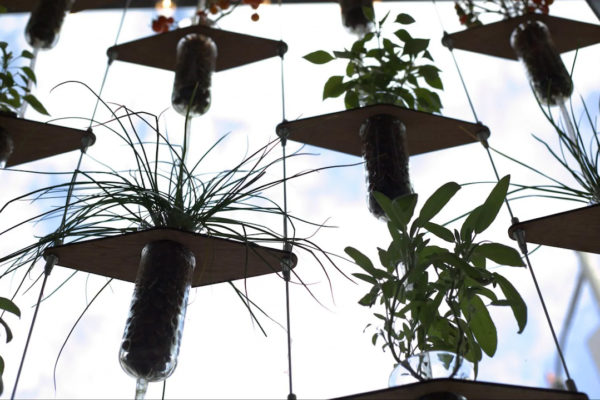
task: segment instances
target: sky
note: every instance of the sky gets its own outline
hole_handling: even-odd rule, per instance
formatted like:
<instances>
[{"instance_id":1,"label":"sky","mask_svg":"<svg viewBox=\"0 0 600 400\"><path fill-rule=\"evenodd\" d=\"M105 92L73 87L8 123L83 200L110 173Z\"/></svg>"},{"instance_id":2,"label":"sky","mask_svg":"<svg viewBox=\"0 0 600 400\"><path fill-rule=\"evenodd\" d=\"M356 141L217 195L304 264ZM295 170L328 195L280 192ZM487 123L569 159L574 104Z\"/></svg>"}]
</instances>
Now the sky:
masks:
<instances>
[{"instance_id":1,"label":"sky","mask_svg":"<svg viewBox=\"0 0 600 400\"><path fill-rule=\"evenodd\" d=\"M106 279L78 274L42 304L16 397L25 398L133 398L135 381L121 370L117 356L133 285L117 281L91 306L67 344L56 368L56 389L53 383L53 368L60 348L75 320ZM177 369L166 385L166 398L283 398L288 392L286 333L280 325L265 320L268 337L263 336L227 284L192 289ZM304 254L296 270L315 295L318 302L299 284L291 285L291 321L294 392L301 398L329 398L385 388L394 363L391 355L372 345L364 326L374 321L370 311L356 304L367 289L329 267L330 283L320 267ZM354 37L342 28L338 4L260 6L260 22L250 22L250 9L240 9L220 22L221 28L287 42L289 49L284 61L285 115L288 120L338 111L344 107L340 99L321 101L322 85L330 75L342 73L344 65L313 66L301 57L315 50L338 50L352 43ZM225 133L232 132L206 168L215 171L276 137L275 126L282 120L280 60L275 58L214 74L211 111L193 122L191 144L196 157ZM554 141L554 132L537 107L521 64L457 50L456 56L480 120L491 129L490 145L559 177L568 179L530 134ZM65 117L91 117L95 97L80 85L70 84L51 90L58 83L77 80L98 91L106 65L106 49L114 43L121 12L94 11L68 15L57 47L39 54L36 69L39 83L35 92L59 124L86 129L87 123ZM292 214L336 227L318 230L313 239L330 251L340 255L349 244L376 258L376 248L389 245L386 225L371 217L367 209L363 166L357 166L323 171L288 183L288 207ZM480 367L479 380L543 387L547 385L546 374L554 372L555 350L528 272L524 269L499 268L523 294L529 309L529 324L521 335L509 310L493 309L499 332L498 352L493 359L485 358ZM418 21L409 28L413 36L431 38L431 53L442 71L444 116L474 121L449 52L439 44L444 29L451 33L461 29L450 2L420 2L390 3L376 3L376 14L407 12ZM180 140L184 120L169 108L173 76L171 72L115 61L109 71L103 96L106 101L157 114L164 111L163 122L172 140ZM485 151L478 143L412 157L410 163L412 184L423 199L448 180L464 183L493 181L494 175ZM577 307L565 350L567 363L578 388L593 398L600 398L600 373L590 355L588 341L600 327L599 308L587 283ZM557 248L541 248L531 258L556 328L560 332L579 270L575 253ZM21 319L6 317L16 339L0 346L6 365L4 398L9 398L40 283L15 300L23 312ZM598 115L599 49L597 45L579 51L574 74L576 108L581 96ZM284 283L274 275L247 280L249 296L280 324L285 324ZM35 174L21 171L2 171L0 202L67 177ZM306 147L307 156L289 162L289 173L325 166L357 163L360 159L328 150ZM521 221L582 206L576 203L535 198L511 203ZM124 150L107 132L97 132L98 141L89 151L90 156L122 169L130 167ZM491 184L467 185L438 219L441 223L483 202ZM127 14L119 43L150 35L151 11L132 10ZM26 15L0 16L0 37L16 49L28 48L23 37ZM551 7L551 14L593 23L599 23L584 1L559 1ZM0 253L4 254L38 233L53 229L50 222L26 226L0 240ZM75 152L21 166L30 171L72 171L79 155ZM514 183L533 183L542 181L513 163L496 157L500 176L510 174ZM41 204L20 205L0 216L0 227L6 227L40 211ZM506 233L511 221L504 209L485 238L515 246ZM71 271L57 266L50 278L47 294L59 287ZM0 280L0 294L13 293L20 275ZM162 384L149 385L148 398L161 398ZM357 271L357 267L342 260L337 263L346 275ZM43 121L48 119L30 110L25 117ZM569 67L575 54L567 52L562 58ZM176 18L190 16L190 9L180 9ZM91 158L85 158L84 167L98 167ZM298 234L311 235L313 228L303 227ZM281 190L269 194L281 202ZM289 143L290 152L301 147L296 143ZM102 109L97 117L108 117ZM36 273L27 281L33 284Z\"/></svg>"}]
</instances>

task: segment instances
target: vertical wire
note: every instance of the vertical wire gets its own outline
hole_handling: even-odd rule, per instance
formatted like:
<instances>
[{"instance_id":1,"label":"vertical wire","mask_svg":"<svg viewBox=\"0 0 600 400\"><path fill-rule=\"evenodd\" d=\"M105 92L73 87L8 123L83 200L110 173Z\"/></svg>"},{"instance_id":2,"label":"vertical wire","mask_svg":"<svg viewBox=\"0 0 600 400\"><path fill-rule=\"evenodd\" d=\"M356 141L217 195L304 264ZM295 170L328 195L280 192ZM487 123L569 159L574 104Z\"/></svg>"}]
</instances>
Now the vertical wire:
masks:
<instances>
[{"instance_id":1,"label":"vertical wire","mask_svg":"<svg viewBox=\"0 0 600 400\"><path fill-rule=\"evenodd\" d=\"M44 277L30 326L28 334L16 377L11 396L11 400L15 398L16 393L29 346L33 331L48 278L59 259L53 255L49 255L46 260L46 264L44 270ZM87 135L82 138L82 145L76 168L73 172L66 196L64 209L60 224L58 228L55 232L59 234L63 231L66 221L66 219L72 196L74 185L81 167L82 159L88 148L93 142L91 135ZM100 96L105 85L106 79L112 60L110 57L107 65L93 112L88 129L90 133L93 122L100 100ZM127 11L131 0L125 0L124 8L116 36L115 43L117 42L121 32L125 17ZM54 243L56 246L62 244L63 237L59 236Z\"/></svg>"},{"instance_id":2,"label":"vertical wire","mask_svg":"<svg viewBox=\"0 0 600 400\"><path fill-rule=\"evenodd\" d=\"M288 380L289 392L287 398L289 400L295 400L296 396L293 391L292 353L290 298L291 260L286 258L282 263L282 269L285 282L285 296L286 318L288 370ZM283 224L284 250L291 252L292 248L288 236L288 216L287 193L287 163L286 150L287 136L280 137L282 147L283 199ZM284 54L287 48L283 40L282 19L282 1L278 0L280 19L280 75L281 103L282 121L286 121L285 89L284 60Z\"/></svg>"},{"instance_id":3,"label":"vertical wire","mask_svg":"<svg viewBox=\"0 0 600 400\"><path fill-rule=\"evenodd\" d=\"M525 238L525 232L521 229L515 232L515 238L526 261L527 267L530 273L547 322L551 332L555 345L557 351L567 378L566 384L570 391L576 391L575 383L571 378L565 359L552 322L544 299L531 263L528 254ZM470 107L476 122L480 123L467 87L461 71L453 51L453 45L452 40L446 31L444 31L443 44L449 49ZM482 145L486 150L495 175L497 180L500 180L496 165L491 154L487 141L487 137L480 135L479 139ZM518 218L515 217L510 206L508 198L504 200L511 217L511 224L518 223ZM431 0L436 8L437 13L437 5L435 0ZM438 13L438 18L441 25L442 23Z\"/></svg>"}]
</instances>

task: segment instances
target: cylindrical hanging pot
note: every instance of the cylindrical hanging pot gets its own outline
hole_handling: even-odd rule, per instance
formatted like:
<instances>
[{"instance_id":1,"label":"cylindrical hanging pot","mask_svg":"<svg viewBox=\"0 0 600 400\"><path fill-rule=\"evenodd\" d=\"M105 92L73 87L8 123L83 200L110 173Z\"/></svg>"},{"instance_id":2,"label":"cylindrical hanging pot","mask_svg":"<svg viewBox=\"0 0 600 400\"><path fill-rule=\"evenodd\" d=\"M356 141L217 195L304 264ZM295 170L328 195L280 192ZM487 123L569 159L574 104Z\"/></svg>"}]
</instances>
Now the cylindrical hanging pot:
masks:
<instances>
[{"instance_id":1,"label":"cylindrical hanging pot","mask_svg":"<svg viewBox=\"0 0 600 400\"><path fill-rule=\"evenodd\" d=\"M211 96L211 77L216 65L217 51L216 45L210 37L199 34L188 34L179 41L177 48L177 53L175 75L171 102L174 108L178 113L185 116L189 109L190 116L199 116L207 112L210 106Z\"/></svg>"},{"instance_id":2,"label":"cylindrical hanging pot","mask_svg":"<svg viewBox=\"0 0 600 400\"><path fill-rule=\"evenodd\" d=\"M4 168L9 158L14 150L14 143L12 138L8 132L4 128L0 127L0 168Z\"/></svg>"},{"instance_id":3,"label":"cylindrical hanging pot","mask_svg":"<svg viewBox=\"0 0 600 400\"><path fill-rule=\"evenodd\" d=\"M515 28L511 36L511 45L517 55L526 68L529 79L538 97L543 105L555 105L569 98L573 91L573 82L553 42L548 28L542 21L532 20L520 24Z\"/></svg>"},{"instance_id":4,"label":"cylindrical hanging pot","mask_svg":"<svg viewBox=\"0 0 600 400\"><path fill-rule=\"evenodd\" d=\"M391 199L412 193L412 188L410 182L408 167L409 156L406 141L406 131L402 122L393 116L385 114L379 114L367 118L360 128L360 135L362 142L362 151L365 161L369 198L369 208L372 214L378 218L385 218L385 214L373 195L373 192L381 192Z\"/></svg>"},{"instance_id":5,"label":"cylindrical hanging pot","mask_svg":"<svg viewBox=\"0 0 600 400\"><path fill-rule=\"evenodd\" d=\"M75 0L38 0L38 3L31 13L25 32L25 36L27 41L32 47L40 49L50 49L56 45L64 18L69 11L74 1Z\"/></svg>"},{"instance_id":6,"label":"cylindrical hanging pot","mask_svg":"<svg viewBox=\"0 0 600 400\"><path fill-rule=\"evenodd\" d=\"M159 240L147 244L142 251L135 287L121 345L119 357L121 365L126 372L144 382L164 380L171 375L175 368L181 340L189 290L191 286L195 260L193 252L179 243L168 240Z\"/></svg>"},{"instance_id":7,"label":"cylindrical hanging pot","mask_svg":"<svg viewBox=\"0 0 600 400\"><path fill-rule=\"evenodd\" d=\"M339 0L341 8L342 20L344 26L348 28L351 32L358 33L363 33L371 30L372 24L363 11L363 7L373 9L373 0Z\"/></svg>"}]
</instances>

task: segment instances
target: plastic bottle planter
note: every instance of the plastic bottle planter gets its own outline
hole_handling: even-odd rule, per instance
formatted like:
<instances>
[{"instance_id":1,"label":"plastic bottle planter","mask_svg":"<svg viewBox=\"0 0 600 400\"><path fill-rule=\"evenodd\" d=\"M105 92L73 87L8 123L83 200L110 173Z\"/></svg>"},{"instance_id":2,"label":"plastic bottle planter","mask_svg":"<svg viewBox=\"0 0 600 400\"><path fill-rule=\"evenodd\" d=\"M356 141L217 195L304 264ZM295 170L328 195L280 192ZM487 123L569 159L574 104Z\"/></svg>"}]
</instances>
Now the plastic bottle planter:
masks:
<instances>
[{"instance_id":1,"label":"plastic bottle planter","mask_svg":"<svg viewBox=\"0 0 600 400\"><path fill-rule=\"evenodd\" d=\"M389 379L389 387L399 386L424 380L448 378L459 379L474 379L474 370L473 365L470 361L458 356L454 353L445 351L426 351L421 353L414 355L405 360L403 364L398 364L391 373ZM459 398L449 396L446 399L450 400Z\"/></svg>"},{"instance_id":2,"label":"plastic bottle planter","mask_svg":"<svg viewBox=\"0 0 600 400\"><path fill-rule=\"evenodd\" d=\"M552 41L549 30L545 24L539 21L528 21L517 26L511 36L511 45L517 55L526 68L531 83L542 104L556 105L569 98L573 91L573 83L567 70L561 58Z\"/></svg>"},{"instance_id":3,"label":"plastic bottle planter","mask_svg":"<svg viewBox=\"0 0 600 400\"><path fill-rule=\"evenodd\" d=\"M372 24L364 14L363 7L367 7L373 9L373 0L339 0L341 8L342 18L343 25L348 28L351 32L360 33L370 31Z\"/></svg>"},{"instance_id":4,"label":"plastic bottle planter","mask_svg":"<svg viewBox=\"0 0 600 400\"><path fill-rule=\"evenodd\" d=\"M362 142L362 151L366 164L366 168L369 198L369 208L372 214L378 218L385 218L385 214L373 196L374 191L380 192L392 199L404 195L412 193L412 189L409 178L408 163L409 157L406 142L406 133L404 125L396 118L390 115L381 114L368 117L360 127L360 135Z\"/></svg>"},{"instance_id":5,"label":"plastic bottle planter","mask_svg":"<svg viewBox=\"0 0 600 400\"><path fill-rule=\"evenodd\" d=\"M177 112L185 116L189 108L190 116L199 116L207 112L210 106L211 96L210 92L211 88L211 76L215 69L217 54L217 48L215 43L210 37L199 34L188 34L178 42L174 85L172 95L172 105Z\"/></svg>"},{"instance_id":6,"label":"plastic bottle planter","mask_svg":"<svg viewBox=\"0 0 600 400\"><path fill-rule=\"evenodd\" d=\"M14 144L12 139L9 133L4 129L0 126L0 168L5 168L6 164L14 149Z\"/></svg>"},{"instance_id":7,"label":"plastic bottle planter","mask_svg":"<svg viewBox=\"0 0 600 400\"><path fill-rule=\"evenodd\" d=\"M191 285L195 261L194 255L188 248L174 241L161 240L148 243L143 249L131 304L119 355L121 365L126 372L139 379L137 384L166 379L175 370L183 328L189 290Z\"/></svg>"},{"instance_id":8,"label":"plastic bottle planter","mask_svg":"<svg viewBox=\"0 0 600 400\"><path fill-rule=\"evenodd\" d=\"M33 9L26 27L25 34L27 42L34 48L43 49L49 49L55 46L57 42L62 24L65 17L75 0L39 0L36 7Z\"/></svg>"}]
</instances>

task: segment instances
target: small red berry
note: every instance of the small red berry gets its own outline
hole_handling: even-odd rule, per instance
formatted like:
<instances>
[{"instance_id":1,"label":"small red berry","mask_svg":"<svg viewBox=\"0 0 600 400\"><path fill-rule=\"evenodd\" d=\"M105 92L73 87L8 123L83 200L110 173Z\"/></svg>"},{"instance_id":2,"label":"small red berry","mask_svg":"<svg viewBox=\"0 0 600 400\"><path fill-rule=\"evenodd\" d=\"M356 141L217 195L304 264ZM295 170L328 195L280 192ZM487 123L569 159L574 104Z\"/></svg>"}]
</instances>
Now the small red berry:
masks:
<instances>
[{"instance_id":1,"label":"small red berry","mask_svg":"<svg viewBox=\"0 0 600 400\"><path fill-rule=\"evenodd\" d=\"M259 20L260 17L259 16L257 13L253 13L251 16L251 20L255 22Z\"/></svg>"}]
</instances>

